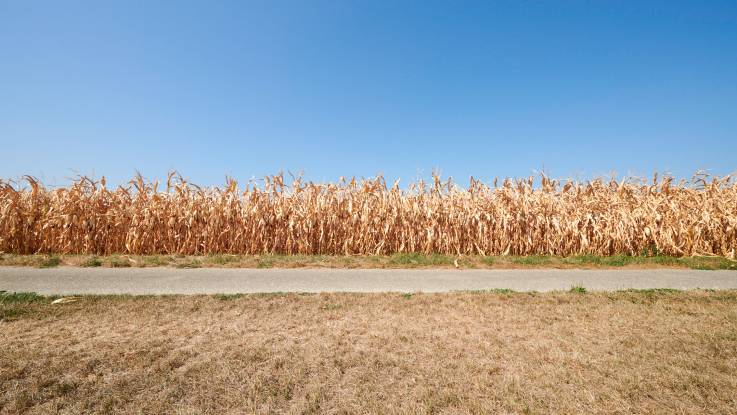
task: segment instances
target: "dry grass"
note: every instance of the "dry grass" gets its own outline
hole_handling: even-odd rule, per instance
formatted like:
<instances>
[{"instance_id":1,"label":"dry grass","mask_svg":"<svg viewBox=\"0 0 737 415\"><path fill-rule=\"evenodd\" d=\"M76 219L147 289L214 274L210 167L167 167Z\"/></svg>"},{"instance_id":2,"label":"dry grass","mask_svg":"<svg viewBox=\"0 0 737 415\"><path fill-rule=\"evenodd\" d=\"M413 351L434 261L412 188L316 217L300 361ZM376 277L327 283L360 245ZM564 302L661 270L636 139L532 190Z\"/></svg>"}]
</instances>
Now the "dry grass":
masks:
<instances>
[{"instance_id":1,"label":"dry grass","mask_svg":"<svg viewBox=\"0 0 737 415\"><path fill-rule=\"evenodd\" d=\"M139 176L126 187L108 190L103 179L98 183L83 177L68 188L48 189L29 176L26 186L0 180L0 251L19 254L41 253L132 254L352 254L433 253L455 255L626 255L657 254L672 256L711 255L734 258L737 245L737 184L729 177L720 178L697 175L691 182L674 184L672 178L621 181L597 179L586 183L553 181L543 176L537 185L533 180L506 180L499 186L491 187L472 179L466 190L436 177L431 185L420 181L403 191L396 185L389 187L382 178L324 184L304 183L298 178L288 187L281 176L268 176L262 189L252 183L239 191L236 181L229 181L225 188L199 188L171 175L163 192L158 190L158 183L147 183Z\"/></svg>"},{"instance_id":2,"label":"dry grass","mask_svg":"<svg viewBox=\"0 0 737 415\"><path fill-rule=\"evenodd\" d=\"M414 413L737 413L737 291L699 292L647 291L643 292L522 294L490 293L422 294L409 295L383 294L268 295L173 297L89 297L64 305L50 305L49 299L29 295L0 297L0 309L7 321L0 323L0 413L8 413Z\"/></svg>"}]
</instances>

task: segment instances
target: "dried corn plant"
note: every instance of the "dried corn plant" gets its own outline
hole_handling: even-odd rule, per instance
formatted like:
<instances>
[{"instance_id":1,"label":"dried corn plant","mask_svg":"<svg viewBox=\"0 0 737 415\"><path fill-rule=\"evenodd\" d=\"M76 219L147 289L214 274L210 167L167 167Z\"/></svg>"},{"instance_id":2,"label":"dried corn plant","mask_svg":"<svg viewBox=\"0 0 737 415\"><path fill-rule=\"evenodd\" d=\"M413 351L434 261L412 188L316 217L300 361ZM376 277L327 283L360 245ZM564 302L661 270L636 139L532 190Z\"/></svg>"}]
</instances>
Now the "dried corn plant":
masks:
<instances>
[{"instance_id":1,"label":"dried corn plant","mask_svg":"<svg viewBox=\"0 0 737 415\"><path fill-rule=\"evenodd\" d=\"M259 187L252 181L243 190L230 178L224 188L202 188L188 183L176 174L170 174L165 189L138 176L127 185L110 190L103 179L95 181L82 177L66 188L49 189L30 176L19 182L0 180L0 251L13 253L180 254L238 253L243 254L279 253L286 254L384 254L403 252L466 254L638 255L645 251L677 256L692 255L734 256L737 245L737 185L731 176L717 178L698 173L689 181L674 182L672 177L621 180L597 179L588 182L558 181L546 178L503 181L500 185L487 185L472 178L465 189L449 181L418 182L405 189L387 185L382 177L325 184L307 183L298 177L286 186L283 175L267 176Z\"/></svg>"}]
</instances>

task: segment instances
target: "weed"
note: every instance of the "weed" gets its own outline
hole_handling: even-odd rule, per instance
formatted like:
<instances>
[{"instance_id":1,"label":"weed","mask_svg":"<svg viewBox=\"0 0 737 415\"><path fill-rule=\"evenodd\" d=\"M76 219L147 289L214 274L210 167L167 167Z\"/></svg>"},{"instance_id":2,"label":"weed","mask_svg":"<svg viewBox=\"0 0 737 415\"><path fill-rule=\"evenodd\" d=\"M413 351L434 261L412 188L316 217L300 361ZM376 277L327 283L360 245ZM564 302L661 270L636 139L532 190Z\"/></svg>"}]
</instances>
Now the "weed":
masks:
<instances>
[{"instance_id":1,"label":"weed","mask_svg":"<svg viewBox=\"0 0 737 415\"><path fill-rule=\"evenodd\" d=\"M587 293L587 289L585 287L581 286L573 286L569 291L569 292L577 294L583 294Z\"/></svg>"},{"instance_id":2,"label":"weed","mask_svg":"<svg viewBox=\"0 0 737 415\"><path fill-rule=\"evenodd\" d=\"M34 292L15 292L11 293L6 291L0 291L0 303L8 304L9 303L28 303L41 301L47 298Z\"/></svg>"},{"instance_id":3,"label":"weed","mask_svg":"<svg viewBox=\"0 0 737 415\"><path fill-rule=\"evenodd\" d=\"M415 266L426 266L449 265L453 265L454 261L450 256L435 253L426 255L419 253L397 253L390 256L388 263L392 265Z\"/></svg>"},{"instance_id":4,"label":"weed","mask_svg":"<svg viewBox=\"0 0 737 415\"><path fill-rule=\"evenodd\" d=\"M195 259L190 261L178 263L176 264L176 268L184 269L195 268L199 268L202 266L202 262L199 260Z\"/></svg>"},{"instance_id":5,"label":"weed","mask_svg":"<svg viewBox=\"0 0 737 415\"><path fill-rule=\"evenodd\" d=\"M212 254L207 257L208 262L219 265L225 265L234 262L238 261L238 257L234 255Z\"/></svg>"},{"instance_id":6,"label":"weed","mask_svg":"<svg viewBox=\"0 0 737 415\"><path fill-rule=\"evenodd\" d=\"M50 255L43 259L39 264L39 268L51 268L56 267L60 265L61 261L59 257L55 255Z\"/></svg>"},{"instance_id":7,"label":"weed","mask_svg":"<svg viewBox=\"0 0 737 415\"><path fill-rule=\"evenodd\" d=\"M594 258L600 258L599 263L609 266L620 267L633 263L633 257L624 255L613 255L615 256L599 257Z\"/></svg>"},{"instance_id":8,"label":"weed","mask_svg":"<svg viewBox=\"0 0 737 415\"><path fill-rule=\"evenodd\" d=\"M33 292L15 292L11 293L4 291L0 291L0 321L10 321L18 319L29 312L27 305L39 302L46 300L46 297L41 296Z\"/></svg>"},{"instance_id":9,"label":"weed","mask_svg":"<svg viewBox=\"0 0 737 415\"><path fill-rule=\"evenodd\" d=\"M103 263L98 257L94 256L89 258L86 261L81 264L81 266L86 267L100 267Z\"/></svg>"},{"instance_id":10,"label":"weed","mask_svg":"<svg viewBox=\"0 0 737 415\"><path fill-rule=\"evenodd\" d=\"M274 267L274 262L273 258L265 258L261 257L257 259L257 268L270 268Z\"/></svg>"},{"instance_id":11,"label":"weed","mask_svg":"<svg viewBox=\"0 0 737 415\"><path fill-rule=\"evenodd\" d=\"M657 255L650 258L650 262L655 264L662 265L671 266L680 264L680 260L678 258L667 256Z\"/></svg>"},{"instance_id":12,"label":"weed","mask_svg":"<svg viewBox=\"0 0 737 415\"><path fill-rule=\"evenodd\" d=\"M112 256L108 259L108 263L110 267L115 268L124 268L129 267L131 266L131 262L126 258L122 258L117 256Z\"/></svg>"},{"instance_id":13,"label":"weed","mask_svg":"<svg viewBox=\"0 0 737 415\"><path fill-rule=\"evenodd\" d=\"M244 294L237 293L239 294L217 294L213 295L213 297L219 300L223 301L234 300L240 298L244 296Z\"/></svg>"},{"instance_id":14,"label":"weed","mask_svg":"<svg viewBox=\"0 0 737 415\"><path fill-rule=\"evenodd\" d=\"M539 265L546 265L552 263L552 257L545 255L529 255L527 256L512 257L511 260L512 263L520 265L534 266Z\"/></svg>"},{"instance_id":15,"label":"weed","mask_svg":"<svg viewBox=\"0 0 737 415\"><path fill-rule=\"evenodd\" d=\"M158 255L151 256L144 256L141 263L145 266L147 265L154 266L164 266L168 265L172 261L171 257L162 256Z\"/></svg>"}]
</instances>

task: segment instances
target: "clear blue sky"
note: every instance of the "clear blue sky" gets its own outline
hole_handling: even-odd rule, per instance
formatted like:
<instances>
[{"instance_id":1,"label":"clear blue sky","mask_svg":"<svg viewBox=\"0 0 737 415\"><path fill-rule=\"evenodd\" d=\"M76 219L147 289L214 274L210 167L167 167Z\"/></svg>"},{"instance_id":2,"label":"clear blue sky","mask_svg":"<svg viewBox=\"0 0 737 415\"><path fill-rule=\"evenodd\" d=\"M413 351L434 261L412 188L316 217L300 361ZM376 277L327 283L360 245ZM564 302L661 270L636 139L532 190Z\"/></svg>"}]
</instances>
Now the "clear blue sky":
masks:
<instances>
[{"instance_id":1,"label":"clear blue sky","mask_svg":"<svg viewBox=\"0 0 737 415\"><path fill-rule=\"evenodd\" d=\"M198 1L66 1L0 0L0 178L34 174L53 184L77 173L105 175L114 183L129 179L138 169L147 177L162 177L173 168L200 184L222 184L226 174L243 180L284 170L304 171L308 180L335 180L341 175L401 177L405 182L436 168L464 183L470 174L487 180L496 176L523 176L543 168L555 177L588 176L612 172L650 174L656 170L686 177L701 167L722 175L737 170L737 1L478 1Z\"/></svg>"}]
</instances>

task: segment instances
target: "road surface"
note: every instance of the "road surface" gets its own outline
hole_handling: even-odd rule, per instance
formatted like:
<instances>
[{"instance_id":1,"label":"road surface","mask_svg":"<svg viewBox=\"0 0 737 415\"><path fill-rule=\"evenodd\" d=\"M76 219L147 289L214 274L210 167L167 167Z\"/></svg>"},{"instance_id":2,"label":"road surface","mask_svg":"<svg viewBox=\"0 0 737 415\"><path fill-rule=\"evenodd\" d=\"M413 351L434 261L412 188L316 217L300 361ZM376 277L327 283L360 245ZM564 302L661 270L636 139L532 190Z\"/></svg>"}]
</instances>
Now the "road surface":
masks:
<instances>
[{"instance_id":1,"label":"road surface","mask_svg":"<svg viewBox=\"0 0 737 415\"><path fill-rule=\"evenodd\" d=\"M574 286L581 286L594 291L609 291L625 289L669 288L678 289L737 289L737 271L702 271L677 269L622 270L515 269L511 270L399 269L234 269L212 268L188 269L160 268L125 268L121 269L64 267L45 269L22 267L0 267L0 290L11 292L30 291L46 295L89 294L204 294L227 293L294 292L441 292L465 290L510 289L517 291L544 291L567 290Z\"/></svg>"}]
</instances>

